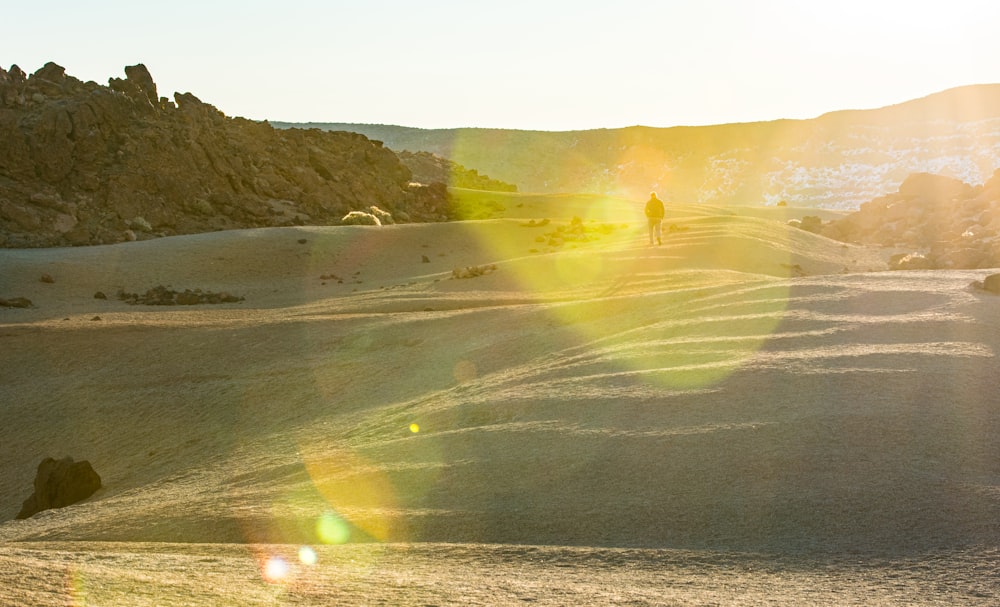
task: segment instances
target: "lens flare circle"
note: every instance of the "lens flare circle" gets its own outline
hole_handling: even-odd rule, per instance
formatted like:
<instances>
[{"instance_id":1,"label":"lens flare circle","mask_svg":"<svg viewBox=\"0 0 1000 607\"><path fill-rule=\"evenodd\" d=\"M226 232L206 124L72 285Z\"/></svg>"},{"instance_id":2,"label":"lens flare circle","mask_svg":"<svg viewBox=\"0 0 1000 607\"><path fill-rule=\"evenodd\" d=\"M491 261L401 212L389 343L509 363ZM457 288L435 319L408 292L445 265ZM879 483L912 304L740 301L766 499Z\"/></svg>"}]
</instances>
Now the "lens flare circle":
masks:
<instances>
[{"instance_id":1,"label":"lens flare circle","mask_svg":"<svg viewBox=\"0 0 1000 607\"><path fill-rule=\"evenodd\" d=\"M351 540L351 531L350 527L342 518L331 512L326 512L316 521L316 533L321 542L325 544L344 544Z\"/></svg>"},{"instance_id":2,"label":"lens flare circle","mask_svg":"<svg viewBox=\"0 0 1000 607\"><path fill-rule=\"evenodd\" d=\"M317 564L318 560L318 556L314 549L308 546L303 546L299 548L298 553L299 561L306 566L313 566Z\"/></svg>"},{"instance_id":3,"label":"lens flare circle","mask_svg":"<svg viewBox=\"0 0 1000 607\"><path fill-rule=\"evenodd\" d=\"M291 568L286 560L279 556L272 556L265 561L262 573L265 580L269 583L275 584L286 580L291 572Z\"/></svg>"}]
</instances>

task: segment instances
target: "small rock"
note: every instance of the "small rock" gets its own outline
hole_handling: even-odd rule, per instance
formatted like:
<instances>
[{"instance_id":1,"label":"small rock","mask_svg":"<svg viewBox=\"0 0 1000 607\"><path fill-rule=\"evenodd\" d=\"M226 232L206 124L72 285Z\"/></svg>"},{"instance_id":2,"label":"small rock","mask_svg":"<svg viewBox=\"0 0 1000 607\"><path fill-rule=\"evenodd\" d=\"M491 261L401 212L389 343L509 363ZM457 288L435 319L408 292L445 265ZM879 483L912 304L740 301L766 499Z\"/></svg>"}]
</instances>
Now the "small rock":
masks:
<instances>
[{"instance_id":1,"label":"small rock","mask_svg":"<svg viewBox=\"0 0 1000 607\"><path fill-rule=\"evenodd\" d=\"M40 278L40 282L46 283L50 284L56 282L55 281L54 277L49 274L45 273L43 273Z\"/></svg>"},{"instance_id":2,"label":"small rock","mask_svg":"<svg viewBox=\"0 0 1000 607\"><path fill-rule=\"evenodd\" d=\"M107 295L101 291L96 291L93 297L94 299L107 300Z\"/></svg>"}]
</instances>

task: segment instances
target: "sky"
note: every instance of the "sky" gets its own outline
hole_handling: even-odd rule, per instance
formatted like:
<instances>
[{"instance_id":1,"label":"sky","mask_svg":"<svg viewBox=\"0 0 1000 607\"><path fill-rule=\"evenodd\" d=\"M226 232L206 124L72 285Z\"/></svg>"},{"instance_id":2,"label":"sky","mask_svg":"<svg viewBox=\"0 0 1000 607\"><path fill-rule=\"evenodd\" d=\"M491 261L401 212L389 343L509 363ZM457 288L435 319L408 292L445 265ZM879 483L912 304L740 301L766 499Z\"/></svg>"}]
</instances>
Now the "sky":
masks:
<instances>
[{"instance_id":1,"label":"sky","mask_svg":"<svg viewBox=\"0 0 1000 607\"><path fill-rule=\"evenodd\" d=\"M878 108L964 85L1000 82L1000 43L996 35L1000 4L994 0L909 1L723 0L534 0L462 1L345 0L267 2L252 0L145 2L32 0L4 5L0 38L0 67L16 64L30 74L52 60L76 78L106 84L110 77L124 77L124 66L145 63L163 96L188 91L230 116L291 122L335 122L389 124L423 128L477 127L560 131L645 125L660 127L811 118L833 110Z\"/></svg>"}]
</instances>

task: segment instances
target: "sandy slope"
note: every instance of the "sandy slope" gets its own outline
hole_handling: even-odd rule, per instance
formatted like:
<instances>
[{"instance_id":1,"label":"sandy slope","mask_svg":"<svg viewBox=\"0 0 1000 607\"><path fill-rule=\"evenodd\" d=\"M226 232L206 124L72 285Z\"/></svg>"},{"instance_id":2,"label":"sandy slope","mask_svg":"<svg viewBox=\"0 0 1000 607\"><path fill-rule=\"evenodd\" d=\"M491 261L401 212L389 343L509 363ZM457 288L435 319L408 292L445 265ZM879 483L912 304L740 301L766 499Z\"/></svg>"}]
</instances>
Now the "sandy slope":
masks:
<instances>
[{"instance_id":1,"label":"sandy slope","mask_svg":"<svg viewBox=\"0 0 1000 607\"><path fill-rule=\"evenodd\" d=\"M29 297L34 309L0 309L0 512L11 519L28 493L38 460L48 455L91 460L106 488L83 504L0 525L0 540L263 543L313 545L358 540L560 545L755 552L785 555L877 554L889 559L987 551L1000 543L1000 415L997 405L1000 300L967 287L984 272L878 272L890 252L841 245L783 225L782 209L726 210L674 205L664 247L648 247L633 209L541 208L529 198L506 219L453 224L277 229L217 233L85 249L0 251L0 297ZM118 288L138 293L159 285L241 294L243 303L189 307L130 306L113 298ZM549 244L572 215L583 216L590 240ZM998 595L995 566L975 588L984 604ZM485 275L455 280L452 269L479 266ZM546 227L526 224L539 216L554 218Z\"/></svg>"}]
</instances>

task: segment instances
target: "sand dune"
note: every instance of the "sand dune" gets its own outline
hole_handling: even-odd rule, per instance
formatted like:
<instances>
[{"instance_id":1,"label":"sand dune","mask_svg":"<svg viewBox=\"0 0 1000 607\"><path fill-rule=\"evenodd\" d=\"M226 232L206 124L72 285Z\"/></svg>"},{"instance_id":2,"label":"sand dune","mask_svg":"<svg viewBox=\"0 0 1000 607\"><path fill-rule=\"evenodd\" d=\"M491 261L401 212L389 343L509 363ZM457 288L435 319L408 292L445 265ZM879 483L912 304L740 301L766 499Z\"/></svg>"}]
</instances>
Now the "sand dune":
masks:
<instances>
[{"instance_id":1,"label":"sand dune","mask_svg":"<svg viewBox=\"0 0 1000 607\"><path fill-rule=\"evenodd\" d=\"M97 541L127 542L138 555L149 542L305 546L361 542L574 546L591 551L641 549L656 555L753 553L819 559L856 555L911 562L929 554L954 571L981 568L947 592L984 605L1000 597L995 549L1000 542L1000 414L997 407L998 298L968 287L985 272L883 272L891 251L849 246L787 227L785 209L736 210L674 205L663 247L649 247L634 208L553 207L529 197L501 219L448 224L276 229L222 232L92 248L0 251L0 297L28 297L33 309L0 309L0 469L0 513L11 519L29 492L36 465L45 456L88 458L104 479L104 488L84 503L0 525L0 557L13 564L28 546L65 567L73 558L58 541L99 551ZM241 303L173 307L128 305L113 296L117 291L140 292L158 285L239 294ZM659 583L654 577L633 579L636 603ZM456 279L454 269L477 268L482 275ZM575 238L569 237L573 215L584 218Z\"/></svg>"}]
</instances>

